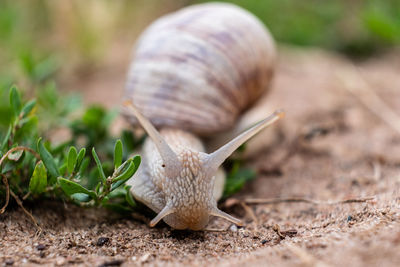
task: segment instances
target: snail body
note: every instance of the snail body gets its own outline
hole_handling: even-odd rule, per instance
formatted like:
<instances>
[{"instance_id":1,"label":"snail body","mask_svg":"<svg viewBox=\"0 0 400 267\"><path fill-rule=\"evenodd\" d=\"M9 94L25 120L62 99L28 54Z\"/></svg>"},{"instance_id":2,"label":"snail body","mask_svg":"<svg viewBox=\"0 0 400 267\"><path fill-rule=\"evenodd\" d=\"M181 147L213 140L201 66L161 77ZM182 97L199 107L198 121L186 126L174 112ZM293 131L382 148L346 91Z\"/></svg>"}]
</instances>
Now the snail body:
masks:
<instances>
[{"instance_id":1,"label":"snail body","mask_svg":"<svg viewBox=\"0 0 400 267\"><path fill-rule=\"evenodd\" d=\"M154 226L162 219L173 228L199 230L206 228L210 216L219 216L238 224L242 222L217 208L217 200L221 197L225 178L220 165L242 144L262 129L279 119L283 113L278 111L255 125L212 153L206 153L203 145L198 136L208 136L232 128L238 116L254 102L261 94L267 90L272 77L275 55L273 40L264 26L250 13L232 4L212 3L191 6L161 18L148 27L138 40L130 68L125 95L125 117L135 125L140 124L149 135L144 144L142 153L142 163L138 171L128 182L132 186L131 193L137 199L159 214L151 221L150 226Z\"/></svg>"}]
</instances>

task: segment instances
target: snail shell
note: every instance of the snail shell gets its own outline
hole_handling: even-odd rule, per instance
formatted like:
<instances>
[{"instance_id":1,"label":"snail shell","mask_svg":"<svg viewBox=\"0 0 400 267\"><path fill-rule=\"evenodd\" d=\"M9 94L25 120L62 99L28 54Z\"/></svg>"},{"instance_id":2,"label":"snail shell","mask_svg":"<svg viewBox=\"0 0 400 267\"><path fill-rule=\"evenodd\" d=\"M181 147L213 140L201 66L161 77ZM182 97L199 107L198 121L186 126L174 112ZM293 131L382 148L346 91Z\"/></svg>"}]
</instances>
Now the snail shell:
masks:
<instances>
[{"instance_id":1,"label":"snail shell","mask_svg":"<svg viewBox=\"0 0 400 267\"><path fill-rule=\"evenodd\" d=\"M199 135L207 135L231 128L234 124L239 114L248 107L264 92L268 89L272 76L275 57L275 50L273 41L269 33L262 23L252 14L232 4L214 3L191 6L160 18L153 23L140 37L135 48L133 59L129 71L125 97L132 100L135 106L158 128L166 126L186 130ZM127 116L132 122L136 123L135 117Z\"/></svg>"},{"instance_id":2,"label":"snail shell","mask_svg":"<svg viewBox=\"0 0 400 267\"><path fill-rule=\"evenodd\" d=\"M221 197L224 183L224 174L220 166L238 147L261 130L281 118L283 112L277 112L256 124L217 150L209 154L204 151L204 147L196 135L211 135L232 127L240 113L251 105L268 87L272 76L275 57L275 52L272 38L264 26L253 15L238 7L230 4L215 3L192 6L163 17L154 22L142 35L138 41L128 75L127 88L125 92L125 116L135 124L139 122L151 138L146 139L142 152L142 163L139 169L128 182L132 187L131 192L134 197L159 214L151 221L150 226L154 226L162 219L173 228L199 230L204 229L208 222L210 216L218 216L240 225L241 221L218 209L217 200Z\"/></svg>"}]
</instances>

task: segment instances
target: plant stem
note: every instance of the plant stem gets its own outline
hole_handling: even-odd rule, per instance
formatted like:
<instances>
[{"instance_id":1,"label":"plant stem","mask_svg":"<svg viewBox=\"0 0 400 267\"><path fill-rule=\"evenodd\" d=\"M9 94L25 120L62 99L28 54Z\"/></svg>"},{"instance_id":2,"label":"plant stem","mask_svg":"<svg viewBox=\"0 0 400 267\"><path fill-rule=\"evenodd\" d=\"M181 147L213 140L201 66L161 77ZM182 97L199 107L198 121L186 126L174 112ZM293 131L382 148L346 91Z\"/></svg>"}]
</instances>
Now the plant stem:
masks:
<instances>
[{"instance_id":1,"label":"plant stem","mask_svg":"<svg viewBox=\"0 0 400 267\"><path fill-rule=\"evenodd\" d=\"M5 175L1 174L3 182L6 188L6 200L4 205L2 209L1 207L0 214L4 213L6 208L7 208L9 202L10 190L7 177Z\"/></svg>"},{"instance_id":2,"label":"plant stem","mask_svg":"<svg viewBox=\"0 0 400 267\"><path fill-rule=\"evenodd\" d=\"M1 166L4 160L12 153L16 151L27 151L31 153L39 160L40 160L40 157L38 153L32 149L28 147L20 146L16 147L15 147L6 152L0 160L0 166Z\"/></svg>"},{"instance_id":3,"label":"plant stem","mask_svg":"<svg viewBox=\"0 0 400 267\"><path fill-rule=\"evenodd\" d=\"M24 213L28 215L35 225L39 230L41 232L42 230L38 223L34 217L29 211L25 209L22 202L16 194L10 189L10 193L17 203L21 208L24 212Z\"/></svg>"}]
</instances>

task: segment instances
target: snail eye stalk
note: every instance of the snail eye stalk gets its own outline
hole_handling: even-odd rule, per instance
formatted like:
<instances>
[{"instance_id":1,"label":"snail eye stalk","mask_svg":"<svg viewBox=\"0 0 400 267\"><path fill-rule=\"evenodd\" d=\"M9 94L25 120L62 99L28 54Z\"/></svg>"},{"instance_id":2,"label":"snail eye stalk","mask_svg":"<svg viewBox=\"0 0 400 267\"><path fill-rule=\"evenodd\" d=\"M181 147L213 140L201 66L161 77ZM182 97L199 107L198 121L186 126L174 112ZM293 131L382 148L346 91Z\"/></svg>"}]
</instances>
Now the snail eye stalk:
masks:
<instances>
[{"instance_id":1,"label":"snail eye stalk","mask_svg":"<svg viewBox=\"0 0 400 267\"><path fill-rule=\"evenodd\" d=\"M277 110L271 115L264 119L260 121L250 128L239 135L235 138L212 153L208 154L208 159L205 168L210 170L211 172L215 172L220 165L240 146L263 129L271 125L281 118L283 118L285 113L281 110Z\"/></svg>"},{"instance_id":2,"label":"snail eye stalk","mask_svg":"<svg viewBox=\"0 0 400 267\"><path fill-rule=\"evenodd\" d=\"M157 215L154 219L152 219L149 225L151 226L149 227L154 227L158 222L168 215L169 215L175 212L175 210L174 209L169 207L170 206L165 206Z\"/></svg>"},{"instance_id":3,"label":"snail eye stalk","mask_svg":"<svg viewBox=\"0 0 400 267\"><path fill-rule=\"evenodd\" d=\"M177 156L161 135L152 124L145 116L140 113L131 100L128 100L123 103L125 107L127 107L129 111L133 113L133 115L137 118L139 122L155 144L158 151L159 152L164 163L163 166L165 168L165 172L168 177L173 178L178 176L182 168L181 164Z\"/></svg>"}]
</instances>

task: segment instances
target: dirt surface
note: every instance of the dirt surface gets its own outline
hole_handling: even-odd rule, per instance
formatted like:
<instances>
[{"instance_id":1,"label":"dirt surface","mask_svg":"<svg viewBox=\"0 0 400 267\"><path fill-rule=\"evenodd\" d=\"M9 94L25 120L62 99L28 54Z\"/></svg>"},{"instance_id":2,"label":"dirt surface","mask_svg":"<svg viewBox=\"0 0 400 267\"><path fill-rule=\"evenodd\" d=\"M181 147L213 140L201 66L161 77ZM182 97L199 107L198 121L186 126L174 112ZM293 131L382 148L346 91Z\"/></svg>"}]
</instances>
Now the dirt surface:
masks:
<instances>
[{"instance_id":1,"label":"dirt surface","mask_svg":"<svg viewBox=\"0 0 400 267\"><path fill-rule=\"evenodd\" d=\"M249 164L259 171L258 178L249 184L235 198L277 198L298 197L321 201L335 201L373 196L373 200L357 203L345 203L335 204L285 203L262 205L233 206L225 210L245 220L246 226L239 229L222 220L213 220L209 227L228 230L220 232L185 232L173 231L163 223L153 229L137 218L119 218L102 210L87 210L59 203L39 203L30 209L43 228L42 235L36 235L36 228L20 209L10 210L0 217L0 259L3 265L26 266L40 265L109 266L153 265L230 266L400 266L400 135L364 106L344 88L346 83L338 73L345 68L344 61L320 51L298 51L282 49L272 93L262 101L268 106L285 108L287 117L270 132L279 132L279 138L273 145L250 157ZM361 76L392 110L400 114L400 53L394 52L358 64ZM88 88L84 93L89 102L101 102L111 106L118 104L124 82L127 57L111 57L103 69L82 81L71 81L63 87Z\"/></svg>"}]
</instances>

